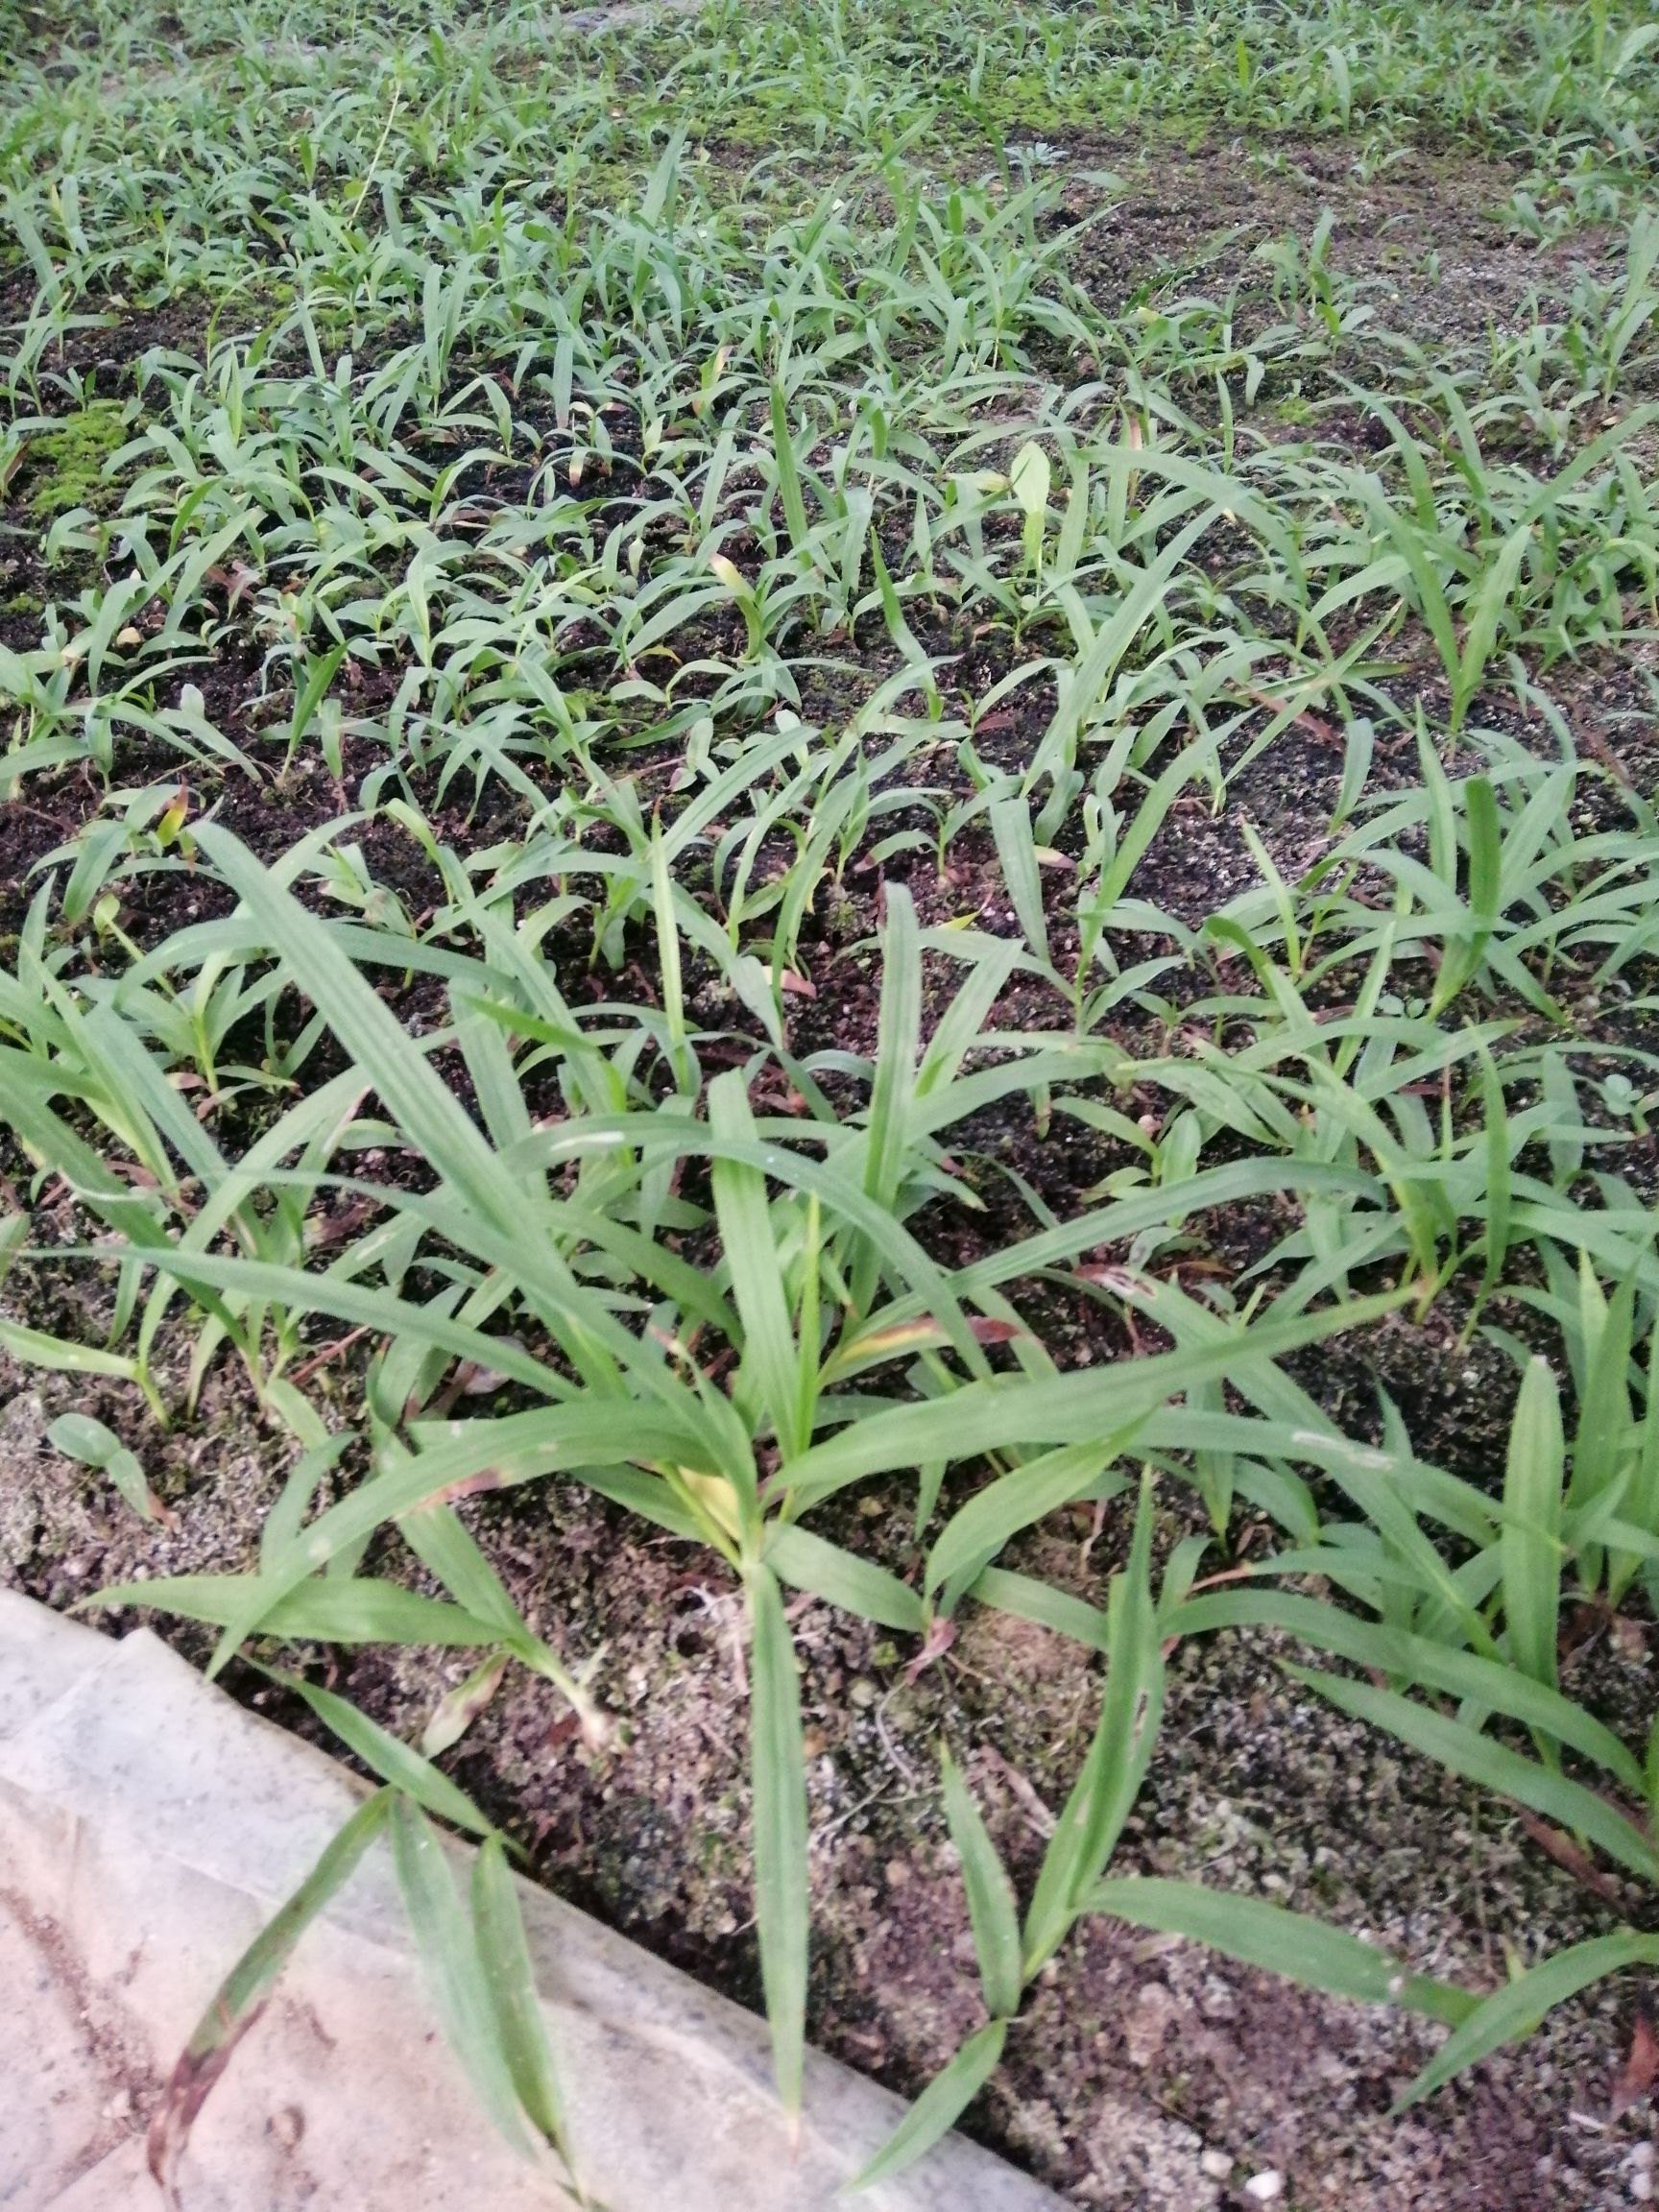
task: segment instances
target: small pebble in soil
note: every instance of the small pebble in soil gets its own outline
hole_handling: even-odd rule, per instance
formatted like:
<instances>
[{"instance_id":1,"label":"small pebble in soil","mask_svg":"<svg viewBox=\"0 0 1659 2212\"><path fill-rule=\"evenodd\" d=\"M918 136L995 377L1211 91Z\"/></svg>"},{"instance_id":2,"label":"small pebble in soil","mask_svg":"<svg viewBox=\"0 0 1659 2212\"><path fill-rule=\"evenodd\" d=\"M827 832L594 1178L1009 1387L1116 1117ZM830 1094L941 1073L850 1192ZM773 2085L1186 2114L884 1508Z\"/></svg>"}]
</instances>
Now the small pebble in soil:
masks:
<instances>
[{"instance_id":1,"label":"small pebble in soil","mask_svg":"<svg viewBox=\"0 0 1659 2212\"><path fill-rule=\"evenodd\" d=\"M1224 2182L1231 2176L1237 2162L1232 2155L1218 2149L1208 2149L1201 2153L1199 2163L1201 2173L1208 2178Z\"/></svg>"},{"instance_id":2,"label":"small pebble in soil","mask_svg":"<svg viewBox=\"0 0 1659 2212\"><path fill-rule=\"evenodd\" d=\"M1274 2203L1282 2196L1285 2186L1284 2176L1276 2170L1269 2169L1253 2176L1244 2185L1244 2195L1254 2202L1263 2204Z\"/></svg>"},{"instance_id":3,"label":"small pebble in soil","mask_svg":"<svg viewBox=\"0 0 1659 2212\"><path fill-rule=\"evenodd\" d=\"M1199 1997L1199 2008L1205 2019L1213 2021L1227 2021L1236 2017L1238 2009L1236 1993L1230 1984L1217 1975L1207 1978Z\"/></svg>"}]
</instances>

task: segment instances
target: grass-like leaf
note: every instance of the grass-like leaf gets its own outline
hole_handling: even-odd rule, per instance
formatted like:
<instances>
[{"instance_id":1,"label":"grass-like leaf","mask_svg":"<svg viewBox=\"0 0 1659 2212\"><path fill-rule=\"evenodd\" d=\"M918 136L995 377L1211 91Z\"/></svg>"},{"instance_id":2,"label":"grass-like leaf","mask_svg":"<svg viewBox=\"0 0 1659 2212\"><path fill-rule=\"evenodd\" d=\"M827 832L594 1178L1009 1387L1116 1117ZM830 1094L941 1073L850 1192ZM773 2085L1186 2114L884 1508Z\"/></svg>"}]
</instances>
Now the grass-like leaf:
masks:
<instances>
[{"instance_id":1,"label":"grass-like leaf","mask_svg":"<svg viewBox=\"0 0 1659 2212\"><path fill-rule=\"evenodd\" d=\"M788 2113L798 2113L802 2095L809 1923L806 1797L797 1662L777 1581L769 1568L756 1564L744 1574L752 1625L752 1761L755 1891L762 1974L779 2094Z\"/></svg>"},{"instance_id":2,"label":"grass-like leaf","mask_svg":"<svg viewBox=\"0 0 1659 2212\"><path fill-rule=\"evenodd\" d=\"M470 1833L486 1838L497 1833L468 1796L433 1765L336 1694L273 1670L263 1670L299 1695L350 1751L399 1791L408 1801Z\"/></svg>"},{"instance_id":3,"label":"grass-like leaf","mask_svg":"<svg viewBox=\"0 0 1659 2212\"><path fill-rule=\"evenodd\" d=\"M926 1628L926 1609L918 1594L888 1570L795 1524L777 1525L767 1538L765 1560L781 1579L851 1613L901 1632L921 1635Z\"/></svg>"},{"instance_id":4,"label":"grass-like leaf","mask_svg":"<svg viewBox=\"0 0 1659 2212\"><path fill-rule=\"evenodd\" d=\"M484 1841L475 1859L471 1887L472 1926L487 1995L508 2074L522 2112L560 2156L574 2185L576 2175L565 2104L532 1967L511 1869L498 1838Z\"/></svg>"},{"instance_id":5,"label":"grass-like leaf","mask_svg":"<svg viewBox=\"0 0 1659 2212\"><path fill-rule=\"evenodd\" d=\"M1504 1608L1511 1657L1531 1678L1553 1688L1557 1678L1557 1642L1562 1555L1560 1529L1566 1477L1564 1438L1556 1385L1547 1361L1535 1357L1527 1366L1510 1431L1503 1497L1504 1515L1501 1539Z\"/></svg>"},{"instance_id":6,"label":"grass-like leaf","mask_svg":"<svg viewBox=\"0 0 1659 2212\"><path fill-rule=\"evenodd\" d=\"M266 1636L350 1645L372 1643L463 1647L498 1642L501 1629L446 1601L430 1599L378 1578L340 1576L312 1578L287 1593L260 1617L259 1632ZM92 1601L102 1606L148 1606L187 1619L222 1625L239 1615L247 1603L249 1577L244 1575L165 1577L105 1587Z\"/></svg>"},{"instance_id":7,"label":"grass-like leaf","mask_svg":"<svg viewBox=\"0 0 1659 2212\"><path fill-rule=\"evenodd\" d=\"M1631 1965L1659 1966L1659 1936L1624 1931L1568 1947L1509 1983L1474 2007L1393 2107L1398 2112L1424 2099L1496 2050L1533 2032L1550 2010L1599 1981Z\"/></svg>"},{"instance_id":8,"label":"grass-like leaf","mask_svg":"<svg viewBox=\"0 0 1659 2212\"><path fill-rule=\"evenodd\" d=\"M1383 1728L1413 1748L1456 1773L1516 1801L1571 1833L1582 1835L1627 1870L1650 1882L1659 1882L1659 1856L1637 1824L1595 1791L1523 1756L1473 1727L1416 1701L1367 1684L1293 1668L1287 1671L1347 1713Z\"/></svg>"},{"instance_id":9,"label":"grass-like leaf","mask_svg":"<svg viewBox=\"0 0 1659 2212\"><path fill-rule=\"evenodd\" d=\"M941 1746L941 1766L948 1824L962 1865L985 2005L994 2021L1011 2019L1019 2008L1022 1985L1021 1934L1016 1894L975 1802L947 1746Z\"/></svg>"},{"instance_id":10,"label":"grass-like leaf","mask_svg":"<svg viewBox=\"0 0 1659 2212\"><path fill-rule=\"evenodd\" d=\"M151 2173L170 2200L175 2189L178 2167L202 2106L228 2064L238 2043L259 2016L273 1985L305 1930L343 1887L392 1815L397 1795L384 1787L369 1797L330 1841L310 1873L251 1944L222 1983L174 2069L148 2130L147 2154Z\"/></svg>"},{"instance_id":11,"label":"grass-like leaf","mask_svg":"<svg viewBox=\"0 0 1659 2212\"><path fill-rule=\"evenodd\" d=\"M1303 1984L1361 2002L1399 2005L1455 2024L1467 2019L1478 2000L1454 1985L1410 1973L1388 1952L1318 1919L1257 1898L1208 1889L1197 1885L1153 1878L1108 1877L1096 1885L1087 1900L1087 1910L1118 1916L1137 1926L1180 1935L1242 1962L1275 1972Z\"/></svg>"},{"instance_id":12,"label":"grass-like leaf","mask_svg":"<svg viewBox=\"0 0 1659 2212\"><path fill-rule=\"evenodd\" d=\"M501 2040L493 1993L482 1960L473 1917L464 1909L439 1835L416 1803L399 1793L393 1809L392 1833L398 1882L422 1968L446 2038L498 2132L518 2152L530 2150L516 2084ZM493 1933L499 1935L499 1921L489 1921Z\"/></svg>"},{"instance_id":13,"label":"grass-like leaf","mask_svg":"<svg viewBox=\"0 0 1659 2212\"><path fill-rule=\"evenodd\" d=\"M83 1412L71 1411L60 1415L47 1430L48 1442L64 1455L108 1475L122 1498L142 1520L159 1521L167 1515L154 1494L137 1457L105 1424Z\"/></svg>"},{"instance_id":14,"label":"grass-like leaf","mask_svg":"<svg viewBox=\"0 0 1659 2212\"><path fill-rule=\"evenodd\" d=\"M996 2018L971 2037L922 2093L886 2144L846 2186L847 2195L857 2194L896 2176L921 2158L947 2133L993 2074L1001 2057L1008 2023Z\"/></svg>"},{"instance_id":15,"label":"grass-like leaf","mask_svg":"<svg viewBox=\"0 0 1659 2212\"><path fill-rule=\"evenodd\" d=\"M1027 1979L1053 1956L1084 1906L1085 1897L1105 1867L1138 1794L1153 1752L1162 1713L1164 1675L1150 1578L1152 1485L1143 1481L1128 1563L1113 1583L1108 1610L1107 1679L1100 1717L1089 1753L1047 1847L1024 1925L1024 1974Z\"/></svg>"}]
</instances>

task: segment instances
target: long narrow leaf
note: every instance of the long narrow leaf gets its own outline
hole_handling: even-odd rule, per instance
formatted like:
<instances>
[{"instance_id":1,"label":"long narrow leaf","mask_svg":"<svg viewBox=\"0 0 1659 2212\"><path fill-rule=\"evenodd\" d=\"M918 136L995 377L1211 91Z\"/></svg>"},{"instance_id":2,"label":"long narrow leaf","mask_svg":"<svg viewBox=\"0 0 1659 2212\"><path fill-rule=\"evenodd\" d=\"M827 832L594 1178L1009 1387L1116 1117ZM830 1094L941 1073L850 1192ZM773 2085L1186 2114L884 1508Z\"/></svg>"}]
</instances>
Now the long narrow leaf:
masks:
<instances>
[{"instance_id":1,"label":"long narrow leaf","mask_svg":"<svg viewBox=\"0 0 1659 2212\"><path fill-rule=\"evenodd\" d=\"M492 1837L480 1848L473 1867L471 1908L475 1941L499 2043L520 2107L549 2145L557 2151L573 2180L575 2173L566 2117L512 1876L501 1841Z\"/></svg>"},{"instance_id":2,"label":"long narrow leaf","mask_svg":"<svg viewBox=\"0 0 1659 2212\"><path fill-rule=\"evenodd\" d=\"M806 1794L796 1658L776 1577L765 1565L755 1565L745 1575L752 1624L752 1763L755 1890L763 1984L772 2036L775 2077L781 2101L791 2115L799 2111L803 2080L809 1922Z\"/></svg>"},{"instance_id":3,"label":"long narrow leaf","mask_svg":"<svg viewBox=\"0 0 1659 2212\"><path fill-rule=\"evenodd\" d=\"M1309 1915L1252 1897L1211 1890L1196 1885L1154 1878L1110 1877L1096 1885L1086 1902L1089 1911L1115 1915L1138 1926L1179 1935L1240 1961L1277 1973L1305 1985L1370 2004L1393 2003L1455 2024L1467 2018L1479 2001L1456 1986L1408 1973L1389 1952Z\"/></svg>"},{"instance_id":4,"label":"long narrow leaf","mask_svg":"<svg viewBox=\"0 0 1659 2212\"><path fill-rule=\"evenodd\" d=\"M500 2135L520 2152L530 2150L514 2081L499 2037L494 2008L470 1917L463 1909L440 1837L418 1806L406 1796L396 1801L392 1833L398 1881L421 1965L446 2039Z\"/></svg>"},{"instance_id":5,"label":"long narrow leaf","mask_svg":"<svg viewBox=\"0 0 1659 2212\"><path fill-rule=\"evenodd\" d=\"M1531 2032L1550 2010L1590 1985L1631 1965L1659 1966L1659 1936L1624 1931L1573 1946L1518 1977L1479 2004L1453 2032L1431 2061L1418 2075L1393 2107L1397 2113L1429 2095L1504 2044Z\"/></svg>"},{"instance_id":6,"label":"long narrow leaf","mask_svg":"<svg viewBox=\"0 0 1659 2212\"><path fill-rule=\"evenodd\" d=\"M1504 1606L1511 1655L1516 1665L1535 1680L1553 1688L1557 1678L1557 1640L1562 1556L1560 1531L1565 1472L1565 1452L1557 1386L1547 1361L1534 1357L1526 1369L1510 1432L1503 1497L1504 1516L1501 1538Z\"/></svg>"},{"instance_id":7,"label":"long narrow leaf","mask_svg":"<svg viewBox=\"0 0 1659 2212\"><path fill-rule=\"evenodd\" d=\"M1006 2038L1007 2022L997 2018L976 2032L923 2092L886 2144L847 2186L848 2194L856 2194L893 2176L916 2162L945 2135L997 2069Z\"/></svg>"},{"instance_id":8,"label":"long narrow leaf","mask_svg":"<svg viewBox=\"0 0 1659 2212\"><path fill-rule=\"evenodd\" d=\"M266 1669L272 1679L294 1691L354 1754L399 1791L402 1797L463 1829L487 1839L496 1831L456 1785L426 1760L339 1695L302 1680Z\"/></svg>"},{"instance_id":9,"label":"long narrow leaf","mask_svg":"<svg viewBox=\"0 0 1659 2212\"><path fill-rule=\"evenodd\" d=\"M169 2197L194 2123L212 2088L227 2068L239 2041L258 2018L273 1985L305 1930L344 1886L390 1817L397 1797L385 1787L367 1799L327 1845L310 1873L255 1937L221 1984L176 2065L149 2129L147 2151L150 2172Z\"/></svg>"},{"instance_id":10,"label":"long narrow leaf","mask_svg":"<svg viewBox=\"0 0 1659 2212\"><path fill-rule=\"evenodd\" d=\"M951 1839L961 1862L986 2008L994 2020L1011 2018L1019 2008L1022 1984L1021 1934L1016 1895L978 1809L948 1747L941 1747L941 1761L945 1804Z\"/></svg>"},{"instance_id":11,"label":"long narrow leaf","mask_svg":"<svg viewBox=\"0 0 1659 2212\"><path fill-rule=\"evenodd\" d=\"M1513 1799L1572 1833L1584 1835L1618 1863L1650 1883L1659 1881L1659 1855L1635 1824L1597 1792L1528 1759L1473 1728L1415 1701L1366 1684L1292 1668L1287 1671L1349 1714L1378 1725L1454 1772Z\"/></svg>"}]
</instances>

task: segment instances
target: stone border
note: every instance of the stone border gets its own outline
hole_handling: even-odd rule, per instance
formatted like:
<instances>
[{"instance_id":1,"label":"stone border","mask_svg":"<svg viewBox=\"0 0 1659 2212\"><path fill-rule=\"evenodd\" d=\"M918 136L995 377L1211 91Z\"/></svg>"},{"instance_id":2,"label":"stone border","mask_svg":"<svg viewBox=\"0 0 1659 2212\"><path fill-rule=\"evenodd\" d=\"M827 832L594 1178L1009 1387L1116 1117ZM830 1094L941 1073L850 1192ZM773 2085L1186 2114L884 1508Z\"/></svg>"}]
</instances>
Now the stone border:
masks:
<instances>
[{"instance_id":1,"label":"stone border","mask_svg":"<svg viewBox=\"0 0 1659 2212\"><path fill-rule=\"evenodd\" d=\"M11 2000L0 2011L0 2056L9 2117L0 2131L0 2203L38 2212L128 2212L160 2200L145 2166L144 2128L177 2056L233 1958L308 1869L366 1787L325 1755L233 1703L146 1629L112 1640L0 1589L0 1977ZM564 2189L499 2141L435 2028L384 1846L377 1846L300 1947L200 2116L180 2177L180 2212L524 2212L570 2205ZM841 2184L902 2115L899 2100L823 2056L809 2053L804 2124L795 2145L771 2091L764 2024L532 1884L517 1887L547 2027L561 2062L584 2185L612 2212L829 2212ZM858 2200L876 2212L1058 2212L1059 2199L983 2150L951 2136L925 2162ZM455 1844L456 1872L465 1873L472 1853Z\"/></svg>"}]
</instances>

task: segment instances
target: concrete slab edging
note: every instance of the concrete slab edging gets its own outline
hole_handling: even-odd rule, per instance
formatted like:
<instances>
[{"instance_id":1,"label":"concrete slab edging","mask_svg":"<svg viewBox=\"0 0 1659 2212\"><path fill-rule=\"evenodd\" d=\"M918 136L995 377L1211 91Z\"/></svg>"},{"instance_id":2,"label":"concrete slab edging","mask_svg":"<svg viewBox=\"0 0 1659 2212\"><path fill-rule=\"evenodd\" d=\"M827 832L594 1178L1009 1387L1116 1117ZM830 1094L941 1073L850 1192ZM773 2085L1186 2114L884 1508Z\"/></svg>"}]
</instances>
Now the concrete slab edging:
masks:
<instances>
[{"instance_id":1,"label":"concrete slab edging","mask_svg":"<svg viewBox=\"0 0 1659 2212\"><path fill-rule=\"evenodd\" d=\"M11 2212L130 2212L159 2200L145 2165L143 2126L170 2068L228 1967L362 1797L364 1786L325 1756L234 1704L145 1629L114 1641L0 1589L0 1977L12 1999L0 2012L8 2122L0 2131L0 2206ZM377 1847L305 1938L199 2119L179 2180L181 2212L527 2212L569 2204L554 2179L528 2166L495 2136L440 2035L424 1994L387 1853ZM770 2088L765 2025L542 1890L518 1883L539 1992L561 2060L584 2185L613 2212L828 2212L842 2182L898 2121L899 2100L819 2054L810 2054L802 2141L794 2151ZM986 2152L952 2136L922 2164L860 2200L875 2212L1057 2212L1059 2199Z\"/></svg>"}]
</instances>

